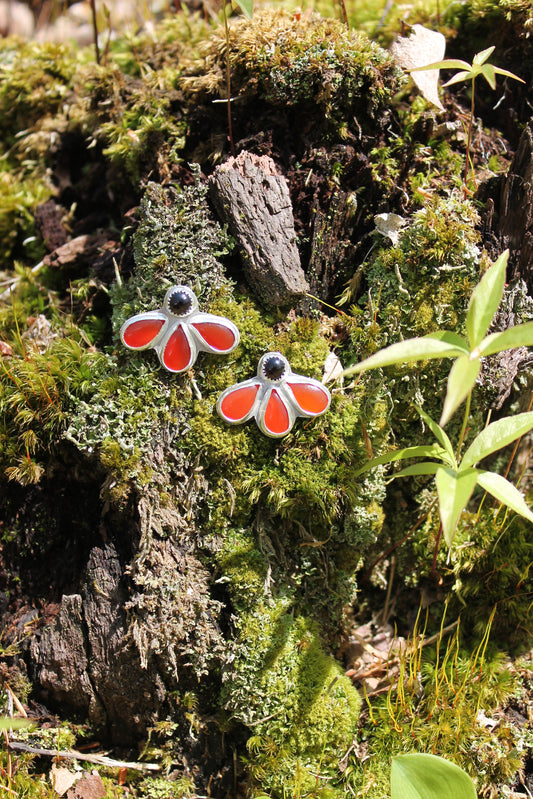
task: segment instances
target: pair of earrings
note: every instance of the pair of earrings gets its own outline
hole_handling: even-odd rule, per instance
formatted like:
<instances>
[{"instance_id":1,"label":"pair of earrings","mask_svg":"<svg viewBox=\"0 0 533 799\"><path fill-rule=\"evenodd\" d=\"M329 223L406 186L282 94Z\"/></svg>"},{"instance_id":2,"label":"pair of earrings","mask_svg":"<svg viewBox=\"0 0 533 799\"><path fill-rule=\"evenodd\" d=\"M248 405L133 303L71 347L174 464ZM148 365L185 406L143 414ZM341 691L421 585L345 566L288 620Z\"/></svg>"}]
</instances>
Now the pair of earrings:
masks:
<instances>
[{"instance_id":1,"label":"pair of earrings","mask_svg":"<svg viewBox=\"0 0 533 799\"><path fill-rule=\"evenodd\" d=\"M120 331L121 340L126 347L133 350L155 349L162 365L170 372L182 373L193 365L200 351L216 354L228 354L236 348L240 340L239 330L234 323L224 317L200 312L196 296L188 286L172 286L167 292L162 307L156 310L135 315L126 321ZM331 400L329 391L318 380L293 373L287 360L280 352L268 352L259 361L256 376L228 388L222 392L217 401L217 412L229 424L244 423L253 417L263 433L270 437L282 437L290 431L297 417L313 418L326 412Z\"/></svg>"}]
</instances>

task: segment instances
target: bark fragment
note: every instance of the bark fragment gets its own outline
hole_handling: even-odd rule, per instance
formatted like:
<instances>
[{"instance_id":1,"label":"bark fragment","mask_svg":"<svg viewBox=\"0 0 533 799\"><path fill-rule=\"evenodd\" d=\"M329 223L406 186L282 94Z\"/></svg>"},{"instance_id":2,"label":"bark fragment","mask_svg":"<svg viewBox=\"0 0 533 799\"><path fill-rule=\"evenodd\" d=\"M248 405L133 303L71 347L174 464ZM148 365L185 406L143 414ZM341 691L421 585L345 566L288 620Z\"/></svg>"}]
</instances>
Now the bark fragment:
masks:
<instances>
[{"instance_id":1,"label":"bark fragment","mask_svg":"<svg viewBox=\"0 0 533 799\"><path fill-rule=\"evenodd\" d=\"M87 578L82 594L63 595L58 616L43 632L40 638L33 638L31 645L31 656L39 683L47 699L87 714L92 723L107 727L112 741L117 744L125 744L131 741L132 734L145 734L147 724L154 720L157 709L164 699L165 692L161 679L154 670L142 669L134 642L127 635L129 624L124 607L126 596L122 581L122 569L114 546L107 544L101 548L95 547L91 552L87 569Z\"/></svg>"},{"instance_id":2,"label":"bark fragment","mask_svg":"<svg viewBox=\"0 0 533 799\"><path fill-rule=\"evenodd\" d=\"M266 306L287 305L308 291L308 285L301 265L297 247L292 208L288 187L284 177L278 173L274 162L267 156L259 156L243 150L237 158L231 158L215 170L210 182L211 196L219 214L239 243L246 277L253 291Z\"/></svg>"},{"instance_id":3,"label":"bark fragment","mask_svg":"<svg viewBox=\"0 0 533 799\"><path fill-rule=\"evenodd\" d=\"M510 258L511 272L507 279L521 278L525 280L530 295L533 291L533 127L531 123L524 129L501 190L499 225L498 232L504 246L510 249Z\"/></svg>"}]
</instances>

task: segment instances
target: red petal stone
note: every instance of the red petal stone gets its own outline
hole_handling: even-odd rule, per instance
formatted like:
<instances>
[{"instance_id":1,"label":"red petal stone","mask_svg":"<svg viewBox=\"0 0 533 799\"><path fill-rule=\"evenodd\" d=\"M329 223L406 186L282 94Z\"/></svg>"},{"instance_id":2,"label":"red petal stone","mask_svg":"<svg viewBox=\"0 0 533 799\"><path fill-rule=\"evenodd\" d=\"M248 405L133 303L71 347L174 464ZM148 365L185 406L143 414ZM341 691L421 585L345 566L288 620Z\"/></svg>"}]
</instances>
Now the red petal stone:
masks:
<instances>
[{"instance_id":1,"label":"red petal stone","mask_svg":"<svg viewBox=\"0 0 533 799\"><path fill-rule=\"evenodd\" d=\"M289 421L289 415L286 407L283 401L278 394L275 389L273 389L267 404L264 416L264 423L267 429L272 433L276 435L281 435L288 432L290 426Z\"/></svg>"},{"instance_id":2,"label":"red petal stone","mask_svg":"<svg viewBox=\"0 0 533 799\"><path fill-rule=\"evenodd\" d=\"M163 363L169 370L177 372L182 371L189 366L191 359L191 349L181 324L180 324L170 337L165 347L163 354Z\"/></svg>"},{"instance_id":3,"label":"red petal stone","mask_svg":"<svg viewBox=\"0 0 533 799\"><path fill-rule=\"evenodd\" d=\"M212 348L222 352L225 352L231 349L235 342L235 334L229 327L223 324L211 322L199 322L192 325L198 332L204 341Z\"/></svg>"},{"instance_id":4,"label":"red petal stone","mask_svg":"<svg viewBox=\"0 0 533 799\"><path fill-rule=\"evenodd\" d=\"M329 399L327 394L324 390L312 383L288 383L300 408L307 413L319 414L325 411L328 405Z\"/></svg>"},{"instance_id":5,"label":"red petal stone","mask_svg":"<svg viewBox=\"0 0 533 799\"><path fill-rule=\"evenodd\" d=\"M135 349L141 348L147 346L158 334L164 324L164 320L158 319L140 319L129 324L123 332L123 339L126 346Z\"/></svg>"},{"instance_id":6,"label":"red petal stone","mask_svg":"<svg viewBox=\"0 0 533 799\"><path fill-rule=\"evenodd\" d=\"M255 401L259 387L257 384L236 389L226 395L222 401L220 408L223 415L230 421L239 421L245 417L251 409Z\"/></svg>"}]
</instances>

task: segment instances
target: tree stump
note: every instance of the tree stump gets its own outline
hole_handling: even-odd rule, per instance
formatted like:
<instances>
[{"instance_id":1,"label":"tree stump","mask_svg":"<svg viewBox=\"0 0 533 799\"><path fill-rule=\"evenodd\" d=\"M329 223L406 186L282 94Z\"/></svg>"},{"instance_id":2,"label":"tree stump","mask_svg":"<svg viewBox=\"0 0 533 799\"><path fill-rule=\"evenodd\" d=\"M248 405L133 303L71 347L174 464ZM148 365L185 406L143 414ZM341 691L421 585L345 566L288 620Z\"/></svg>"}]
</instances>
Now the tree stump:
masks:
<instances>
[{"instance_id":1,"label":"tree stump","mask_svg":"<svg viewBox=\"0 0 533 799\"><path fill-rule=\"evenodd\" d=\"M521 278L526 282L530 295L533 291L533 127L530 123L524 130L501 190L500 211L498 233L504 246L510 249L511 278Z\"/></svg>"}]
</instances>

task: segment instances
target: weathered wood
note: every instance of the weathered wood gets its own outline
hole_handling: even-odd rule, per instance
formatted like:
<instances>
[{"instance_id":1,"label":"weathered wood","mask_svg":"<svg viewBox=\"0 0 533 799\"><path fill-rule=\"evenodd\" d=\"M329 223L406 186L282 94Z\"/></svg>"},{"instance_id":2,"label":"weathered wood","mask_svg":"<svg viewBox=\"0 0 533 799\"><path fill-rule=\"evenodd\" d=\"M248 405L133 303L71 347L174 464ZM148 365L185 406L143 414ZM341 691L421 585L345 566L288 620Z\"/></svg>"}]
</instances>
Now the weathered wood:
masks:
<instances>
[{"instance_id":1,"label":"weathered wood","mask_svg":"<svg viewBox=\"0 0 533 799\"><path fill-rule=\"evenodd\" d=\"M91 266L109 240L109 234L105 232L100 232L93 235L81 235L61 245L44 257L43 261L46 266L68 269L79 269L83 267Z\"/></svg>"},{"instance_id":2,"label":"weathered wood","mask_svg":"<svg viewBox=\"0 0 533 799\"><path fill-rule=\"evenodd\" d=\"M311 287L311 294L323 297L328 297L333 293L336 280L340 274L344 275L346 261L352 248L347 247L347 230L350 211L347 192L339 190L333 194L326 212L316 207L315 218L313 228L312 249L309 268L309 279Z\"/></svg>"},{"instance_id":3,"label":"weathered wood","mask_svg":"<svg viewBox=\"0 0 533 799\"><path fill-rule=\"evenodd\" d=\"M511 272L508 277L513 278L520 277L525 280L530 294L533 290L533 127L530 122L523 132L507 175L502 185L498 229L498 233L504 246L510 249L510 260Z\"/></svg>"},{"instance_id":4,"label":"weathered wood","mask_svg":"<svg viewBox=\"0 0 533 799\"><path fill-rule=\"evenodd\" d=\"M133 734L143 735L148 724L154 721L156 713L166 694L161 679L155 671L142 668L136 646L128 635L129 622L124 605L126 597L123 585L122 570L115 548L109 544L92 549L87 569L87 578L82 594L63 595L59 613L55 620L43 630L40 638L35 637L31 643L31 656L43 696L46 700L87 713L91 722L107 728L111 739L116 744L127 743Z\"/></svg>"},{"instance_id":5,"label":"weathered wood","mask_svg":"<svg viewBox=\"0 0 533 799\"><path fill-rule=\"evenodd\" d=\"M290 195L285 178L278 172L271 158L242 151L237 158L231 158L215 170L210 182L211 197L219 214L240 245L245 276L255 294L266 305L287 305L308 291L308 286L298 253Z\"/></svg>"}]
</instances>

